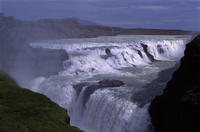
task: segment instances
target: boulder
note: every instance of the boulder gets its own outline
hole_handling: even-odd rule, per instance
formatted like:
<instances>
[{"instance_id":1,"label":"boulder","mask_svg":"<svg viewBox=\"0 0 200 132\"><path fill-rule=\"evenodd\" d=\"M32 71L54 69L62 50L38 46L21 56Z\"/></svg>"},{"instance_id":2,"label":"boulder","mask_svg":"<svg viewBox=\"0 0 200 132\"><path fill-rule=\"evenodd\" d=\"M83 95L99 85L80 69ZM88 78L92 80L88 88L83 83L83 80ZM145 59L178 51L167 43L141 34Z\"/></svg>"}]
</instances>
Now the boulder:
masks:
<instances>
[{"instance_id":1,"label":"boulder","mask_svg":"<svg viewBox=\"0 0 200 132\"><path fill-rule=\"evenodd\" d=\"M118 87L124 85L124 83L122 81L118 80L105 79L101 81L99 81L99 86L102 87Z\"/></svg>"},{"instance_id":2,"label":"boulder","mask_svg":"<svg viewBox=\"0 0 200 132\"><path fill-rule=\"evenodd\" d=\"M105 52L107 55L108 56L112 56L112 54L109 48L107 48L106 47Z\"/></svg>"}]
</instances>

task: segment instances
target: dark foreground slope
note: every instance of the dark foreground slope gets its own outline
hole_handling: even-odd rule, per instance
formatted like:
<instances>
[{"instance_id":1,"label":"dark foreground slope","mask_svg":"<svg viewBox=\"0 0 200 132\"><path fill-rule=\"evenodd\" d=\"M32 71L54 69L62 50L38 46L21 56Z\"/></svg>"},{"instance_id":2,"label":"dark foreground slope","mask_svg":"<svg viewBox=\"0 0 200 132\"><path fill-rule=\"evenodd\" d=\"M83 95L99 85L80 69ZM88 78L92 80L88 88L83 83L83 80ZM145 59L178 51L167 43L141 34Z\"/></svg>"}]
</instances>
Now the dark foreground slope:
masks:
<instances>
[{"instance_id":1,"label":"dark foreground slope","mask_svg":"<svg viewBox=\"0 0 200 132\"><path fill-rule=\"evenodd\" d=\"M40 94L29 91L30 90L23 89L17 86L17 85L9 76L4 73L0 72L0 132L80 132L82 131L77 128L73 127L69 125L69 118L67 114L66 110L60 107L56 104L51 101L46 97Z\"/></svg>"},{"instance_id":2,"label":"dark foreground slope","mask_svg":"<svg viewBox=\"0 0 200 132\"><path fill-rule=\"evenodd\" d=\"M187 45L185 52L185 56L181 60L181 64L178 70L174 74L172 79L168 82L167 86L162 95L155 98L152 102L149 108L149 112L152 118L152 121L155 127L155 132L200 132L200 34L192 41Z\"/></svg>"}]
</instances>

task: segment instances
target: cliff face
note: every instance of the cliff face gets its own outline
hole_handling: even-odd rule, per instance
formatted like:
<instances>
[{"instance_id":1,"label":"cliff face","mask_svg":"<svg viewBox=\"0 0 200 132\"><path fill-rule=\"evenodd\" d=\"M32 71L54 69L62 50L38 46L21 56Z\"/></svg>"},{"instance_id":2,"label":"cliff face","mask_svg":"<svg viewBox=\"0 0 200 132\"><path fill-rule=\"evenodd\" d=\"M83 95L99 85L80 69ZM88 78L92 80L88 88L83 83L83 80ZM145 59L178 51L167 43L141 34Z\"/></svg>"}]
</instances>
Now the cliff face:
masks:
<instances>
[{"instance_id":1,"label":"cliff face","mask_svg":"<svg viewBox=\"0 0 200 132\"><path fill-rule=\"evenodd\" d=\"M195 132L200 131L200 125L199 127L200 119L200 76L199 78L200 72L200 35L199 35L186 46L185 55L181 60L181 64L178 70L173 74L173 78L168 82L167 86L162 95L155 98L152 102L149 108L149 112L152 118L152 121L155 127L155 132Z\"/></svg>"},{"instance_id":2,"label":"cliff face","mask_svg":"<svg viewBox=\"0 0 200 132\"><path fill-rule=\"evenodd\" d=\"M60 107L56 104L51 101L46 97L43 95L29 91L29 90L18 87L16 83L6 74L0 71L0 131L3 132L34 132L32 131L39 132L80 132L82 131L77 128L73 127L69 124L70 119L67 113L67 111Z\"/></svg>"}]
</instances>

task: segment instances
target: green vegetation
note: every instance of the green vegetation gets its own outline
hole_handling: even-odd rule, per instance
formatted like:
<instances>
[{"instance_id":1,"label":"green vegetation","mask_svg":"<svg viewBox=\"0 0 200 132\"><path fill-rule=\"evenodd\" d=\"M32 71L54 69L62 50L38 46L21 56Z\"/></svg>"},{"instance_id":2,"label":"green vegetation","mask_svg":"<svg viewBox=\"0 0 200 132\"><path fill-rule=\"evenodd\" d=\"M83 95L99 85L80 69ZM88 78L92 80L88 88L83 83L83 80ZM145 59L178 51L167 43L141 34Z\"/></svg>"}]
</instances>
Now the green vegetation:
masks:
<instances>
[{"instance_id":1,"label":"green vegetation","mask_svg":"<svg viewBox=\"0 0 200 132\"><path fill-rule=\"evenodd\" d=\"M6 74L2 72L0 72L0 132L80 132L82 131L77 128L73 127L68 124L69 122L69 118L67 114L67 111L51 101L46 97L40 94L32 92L29 90L21 88L17 85L15 81Z\"/></svg>"},{"instance_id":2,"label":"green vegetation","mask_svg":"<svg viewBox=\"0 0 200 132\"><path fill-rule=\"evenodd\" d=\"M188 103L194 105L199 105L200 103L200 92L197 91L197 92L193 90L188 90L190 91L187 91L185 95L181 98L182 100L181 101L185 103Z\"/></svg>"}]
</instances>

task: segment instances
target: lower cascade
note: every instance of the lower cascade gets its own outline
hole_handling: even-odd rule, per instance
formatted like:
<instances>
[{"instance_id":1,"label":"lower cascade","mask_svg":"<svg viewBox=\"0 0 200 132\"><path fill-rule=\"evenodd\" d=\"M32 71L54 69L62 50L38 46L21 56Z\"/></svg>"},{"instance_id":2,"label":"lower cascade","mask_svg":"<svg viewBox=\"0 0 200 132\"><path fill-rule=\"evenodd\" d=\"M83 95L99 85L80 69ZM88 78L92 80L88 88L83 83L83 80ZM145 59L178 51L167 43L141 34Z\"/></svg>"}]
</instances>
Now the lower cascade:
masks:
<instances>
[{"instance_id":1,"label":"lower cascade","mask_svg":"<svg viewBox=\"0 0 200 132\"><path fill-rule=\"evenodd\" d=\"M47 96L55 102L68 110L71 120L71 124L78 127L87 132L148 132L153 131L148 113L149 102L157 95L161 94L163 89L170 78L172 73L177 68L179 60L184 54L185 45L190 37L191 36L152 36L136 35L134 36L126 36L104 37L81 39L57 40L36 42L29 44L35 48L63 49L70 55L69 59L63 62L64 70L59 72L58 74L47 77L39 77L34 79L30 82L31 90L41 93ZM163 75L162 72L168 73Z\"/></svg>"}]
</instances>

